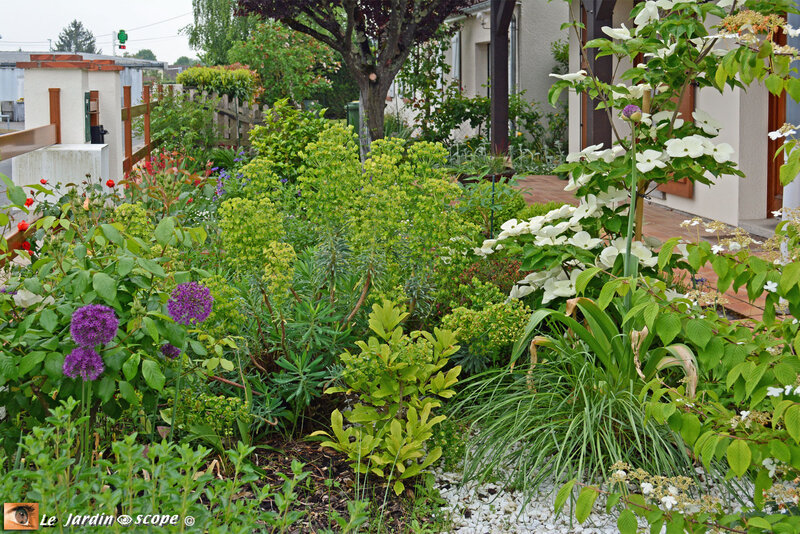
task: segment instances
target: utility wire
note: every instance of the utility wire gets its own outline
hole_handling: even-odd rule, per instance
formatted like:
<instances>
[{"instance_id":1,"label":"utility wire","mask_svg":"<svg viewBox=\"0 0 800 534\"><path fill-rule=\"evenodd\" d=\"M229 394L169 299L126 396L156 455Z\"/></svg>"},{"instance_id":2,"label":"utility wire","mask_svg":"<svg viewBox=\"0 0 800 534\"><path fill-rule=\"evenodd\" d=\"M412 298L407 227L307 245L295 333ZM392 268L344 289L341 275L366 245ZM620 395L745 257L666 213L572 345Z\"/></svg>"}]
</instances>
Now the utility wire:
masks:
<instances>
[{"instance_id":1,"label":"utility wire","mask_svg":"<svg viewBox=\"0 0 800 534\"><path fill-rule=\"evenodd\" d=\"M125 30L129 32L134 31L153 26L167 22L193 14L192 12L188 12L183 14L166 19L156 22L137 27Z\"/></svg>"}]
</instances>

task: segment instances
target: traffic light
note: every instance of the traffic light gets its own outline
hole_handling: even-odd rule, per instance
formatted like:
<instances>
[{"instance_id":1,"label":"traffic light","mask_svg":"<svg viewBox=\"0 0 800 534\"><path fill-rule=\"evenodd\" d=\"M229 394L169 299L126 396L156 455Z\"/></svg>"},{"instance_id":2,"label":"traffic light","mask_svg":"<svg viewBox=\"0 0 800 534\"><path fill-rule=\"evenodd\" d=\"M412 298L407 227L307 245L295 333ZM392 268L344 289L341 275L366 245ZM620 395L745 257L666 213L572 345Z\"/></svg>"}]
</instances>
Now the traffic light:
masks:
<instances>
[{"instance_id":1,"label":"traffic light","mask_svg":"<svg viewBox=\"0 0 800 534\"><path fill-rule=\"evenodd\" d=\"M125 30L119 30L117 34L117 40L120 42L119 47L121 49L126 49L126 45L125 44L128 38L128 36Z\"/></svg>"}]
</instances>

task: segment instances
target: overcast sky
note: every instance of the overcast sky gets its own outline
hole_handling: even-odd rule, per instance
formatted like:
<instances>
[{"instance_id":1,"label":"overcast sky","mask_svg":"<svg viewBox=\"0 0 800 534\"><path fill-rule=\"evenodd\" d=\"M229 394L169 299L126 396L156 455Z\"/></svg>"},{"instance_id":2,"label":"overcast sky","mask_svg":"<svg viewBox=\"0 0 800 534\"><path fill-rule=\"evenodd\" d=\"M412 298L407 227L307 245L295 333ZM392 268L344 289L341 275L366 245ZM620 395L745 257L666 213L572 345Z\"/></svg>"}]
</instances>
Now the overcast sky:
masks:
<instances>
[{"instance_id":1,"label":"overcast sky","mask_svg":"<svg viewBox=\"0 0 800 534\"><path fill-rule=\"evenodd\" d=\"M127 50L131 55L142 49L149 48L154 52L158 60L172 63L179 57L185 55L195 59L198 53L189 47L187 37L178 31L192 22L192 0L0 0L0 50L48 51L48 38L55 42L60 31L73 19L77 19L95 35L98 47L105 54L112 54L112 32L124 28L128 34Z\"/></svg>"}]
</instances>

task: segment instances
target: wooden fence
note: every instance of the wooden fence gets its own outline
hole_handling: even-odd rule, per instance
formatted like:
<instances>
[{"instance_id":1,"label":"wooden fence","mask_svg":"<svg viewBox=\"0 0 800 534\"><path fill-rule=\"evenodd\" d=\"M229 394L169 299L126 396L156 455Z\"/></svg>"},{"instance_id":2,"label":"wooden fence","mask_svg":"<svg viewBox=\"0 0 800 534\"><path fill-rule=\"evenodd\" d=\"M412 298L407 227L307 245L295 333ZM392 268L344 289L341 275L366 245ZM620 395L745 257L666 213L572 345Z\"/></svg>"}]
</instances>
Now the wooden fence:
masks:
<instances>
[{"instance_id":1,"label":"wooden fence","mask_svg":"<svg viewBox=\"0 0 800 534\"><path fill-rule=\"evenodd\" d=\"M0 160L5 160L56 144L61 142L60 88L49 88L50 124L43 126L20 131L0 136Z\"/></svg>"},{"instance_id":2,"label":"wooden fence","mask_svg":"<svg viewBox=\"0 0 800 534\"><path fill-rule=\"evenodd\" d=\"M159 139L151 140L151 110L158 105L158 101L151 101L151 89L150 85L144 85L142 93L142 103L136 106L132 106L131 86L123 86L123 107L121 111L121 117L123 122L124 140L124 149L123 172L128 173L136 163L143 159L151 156L152 150L163 141ZM133 136L132 127L133 119L142 116L143 124L144 146L133 153ZM159 85L159 95L163 95L163 88Z\"/></svg>"}]
</instances>

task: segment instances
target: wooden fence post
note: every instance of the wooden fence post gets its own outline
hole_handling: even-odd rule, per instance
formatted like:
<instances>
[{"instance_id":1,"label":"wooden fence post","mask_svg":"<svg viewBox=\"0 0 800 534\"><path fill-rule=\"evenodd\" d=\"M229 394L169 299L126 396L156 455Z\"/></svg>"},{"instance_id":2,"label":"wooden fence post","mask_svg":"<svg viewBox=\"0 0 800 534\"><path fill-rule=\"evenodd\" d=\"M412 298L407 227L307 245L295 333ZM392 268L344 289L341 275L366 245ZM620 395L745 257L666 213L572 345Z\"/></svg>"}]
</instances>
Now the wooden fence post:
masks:
<instances>
[{"instance_id":1,"label":"wooden fence post","mask_svg":"<svg viewBox=\"0 0 800 534\"><path fill-rule=\"evenodd\" d=\"M49 88L50 123L55 125L56 133L56 144L61 144L61 117L60 94L60 88Z\"/></svg>"},{"instance_id":2,"label":"wooden fence post","mask_svg":"<svg viewBox=\"0 0 800 534\"><path fill-rule=\"evenodd\" d=\"M148 85L143 85L143 97L146 107L143 122L144 120L144 141L146 149L146 156L148 161L150 161L151 155L151 142L150 121L151 105L150 101L151 95L151 87Z\"/></svg>"},{"instance_id":3,"label":"wooden fence post","mask_svg":"<svg viewBox=\"0 0 800 534\"><path fill-rule=\"evenodd\" d=\"M123 169L125 173L130 172L132 165L132 111L131 86L123 86L123 103L126 116L124 123L124 133L125 159L123 163Z\"/></svg>"}]
</instances>

